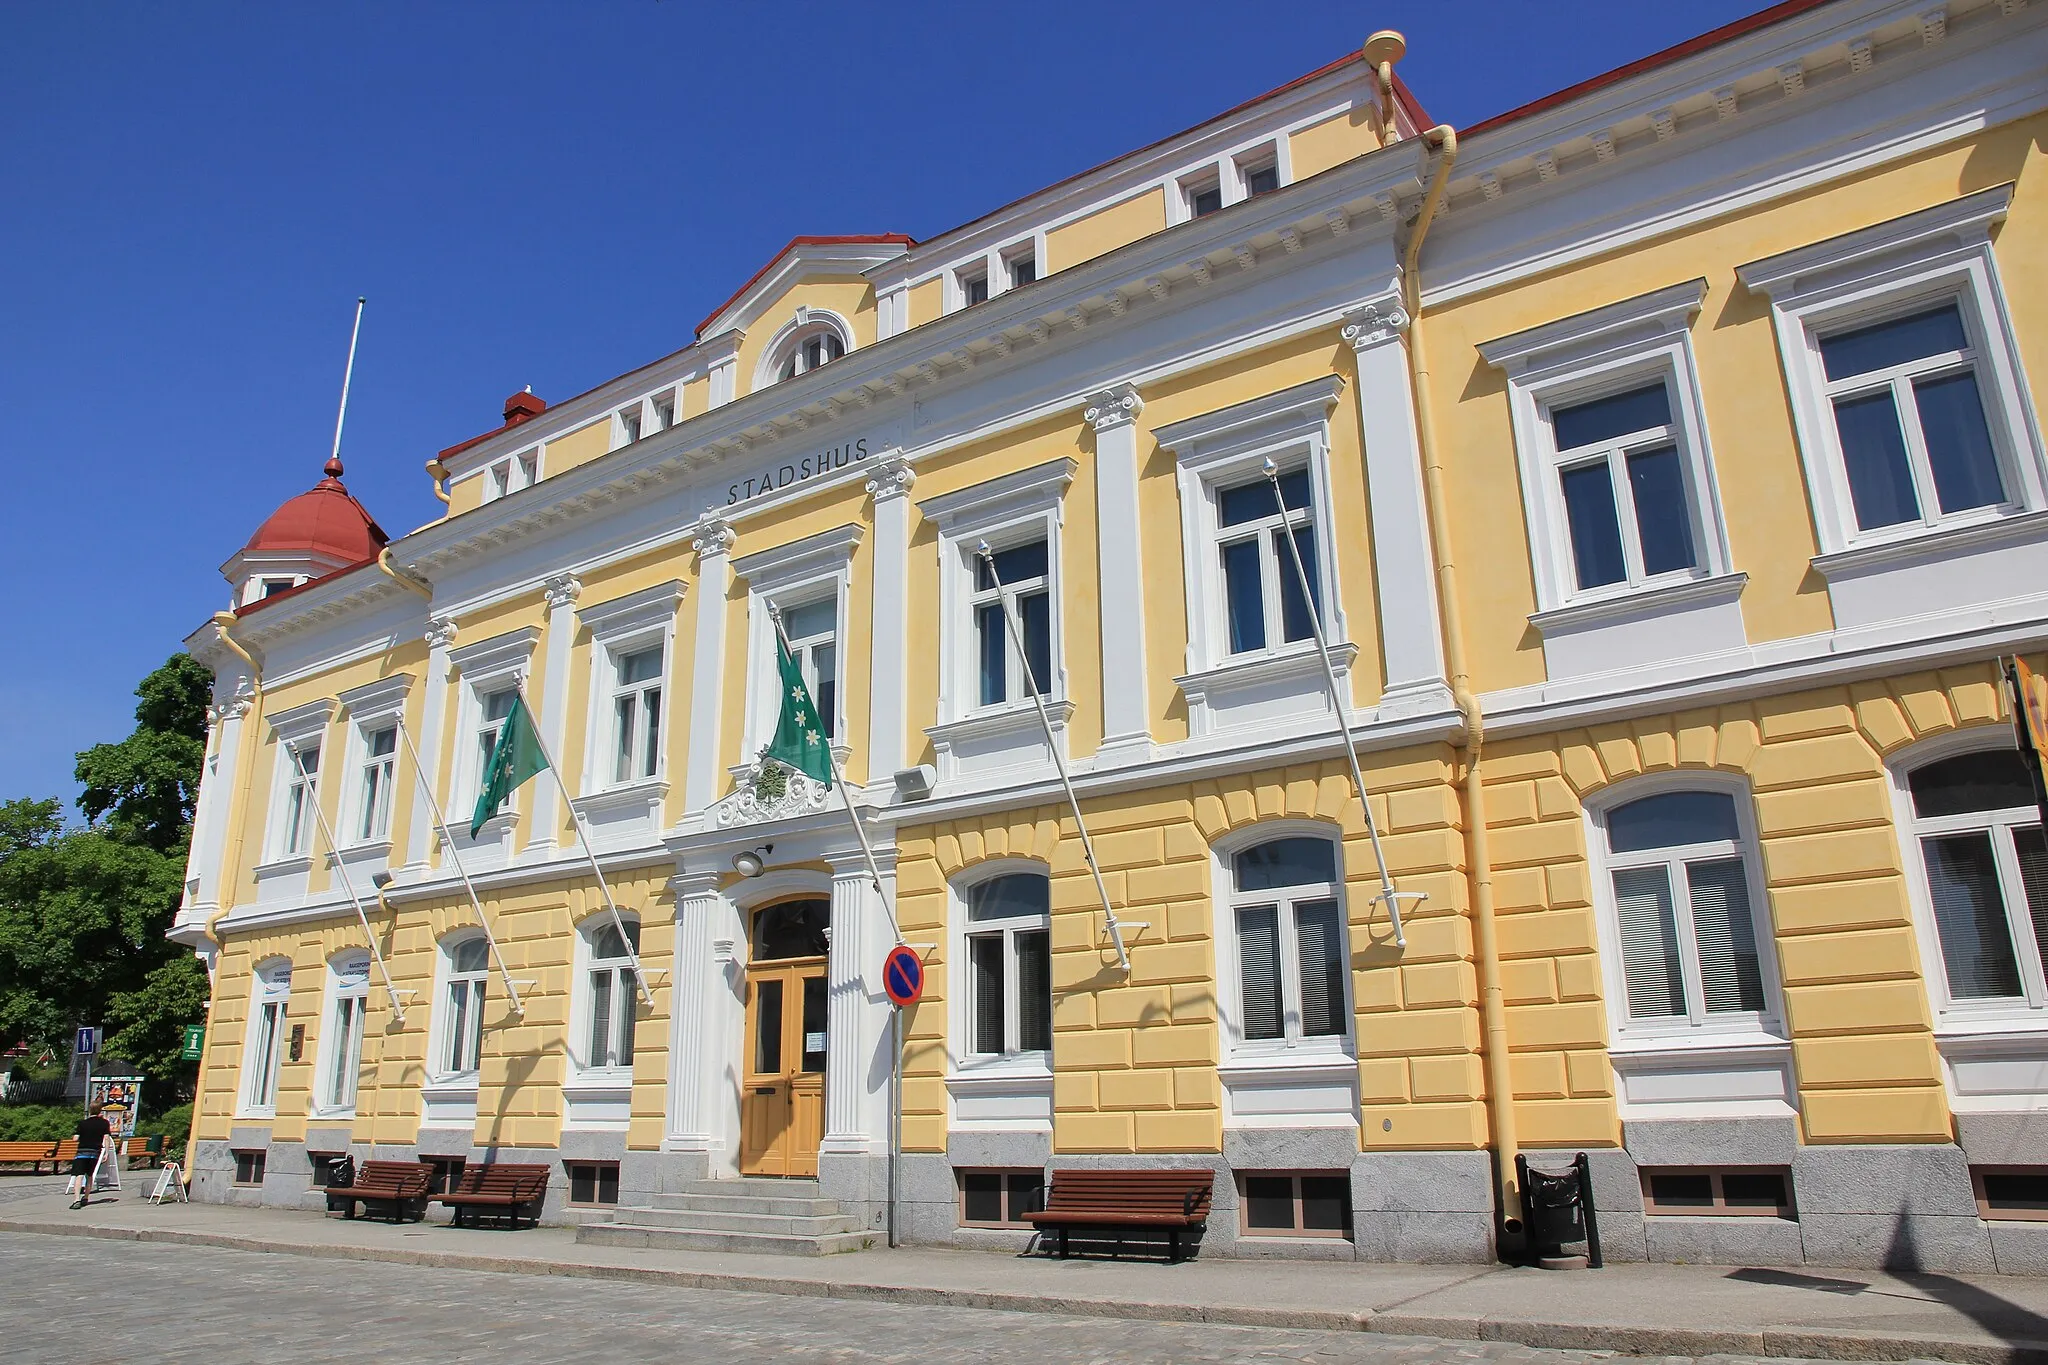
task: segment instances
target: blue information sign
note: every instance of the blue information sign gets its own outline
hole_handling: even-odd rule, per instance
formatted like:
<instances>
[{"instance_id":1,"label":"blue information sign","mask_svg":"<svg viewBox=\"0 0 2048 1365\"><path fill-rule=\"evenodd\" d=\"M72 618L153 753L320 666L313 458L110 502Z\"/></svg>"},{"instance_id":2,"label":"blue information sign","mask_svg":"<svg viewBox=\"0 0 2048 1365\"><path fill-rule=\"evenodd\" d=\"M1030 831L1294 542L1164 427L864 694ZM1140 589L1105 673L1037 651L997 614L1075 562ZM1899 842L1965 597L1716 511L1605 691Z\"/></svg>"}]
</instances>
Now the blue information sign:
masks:
<instances>
[{"instance_id":1,"label":"blue information sign","mask_svg":"<svg viewBox=\"0 0 2048 1365\"><path fill-rule=\"evenodd\" d=\"M884 987L889 999L900 1008L916 1004L921 997L925 974L921 961L915 952L906 945L898 945L886 955L883 967Z\"/></svg>"},{"instance_id":2,"label":"blue information sign","mask_svg":"<svg viewBox=\"0 0 2048 1365\"><path fill-rule=\"evenodd\" d=\"M95 1055L98 1050L100 1029L94 1027L82 1027L77 1030L74 1050L75 1055L86 1057Z\"/></svg>"}]
</instances>

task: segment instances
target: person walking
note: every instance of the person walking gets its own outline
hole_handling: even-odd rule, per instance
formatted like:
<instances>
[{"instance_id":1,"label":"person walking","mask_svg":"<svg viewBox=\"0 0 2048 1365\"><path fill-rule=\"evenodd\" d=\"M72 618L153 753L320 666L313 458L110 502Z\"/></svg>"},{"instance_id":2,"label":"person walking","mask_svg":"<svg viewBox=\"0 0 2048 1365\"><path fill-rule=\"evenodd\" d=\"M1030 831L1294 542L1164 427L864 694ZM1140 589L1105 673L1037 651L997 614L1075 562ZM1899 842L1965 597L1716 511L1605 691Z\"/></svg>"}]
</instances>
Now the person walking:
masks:
<instances>
[{"instance_id":1,"label":"person walking","mask_svg":"<svg viewBox=\"0 0 2048 1365\"><path fill-rule=\"evenodd\" d=\"M86 1206L101 1153L111 1134L111 1124L102 1116L103 1105L95 1102L76 1128L77 1145L71 1181L67 1182L66 1192L70 1194L73 1183L77 1185L77 1197L70 1207L75 1210Z\"/></svg>"}]
</instances>

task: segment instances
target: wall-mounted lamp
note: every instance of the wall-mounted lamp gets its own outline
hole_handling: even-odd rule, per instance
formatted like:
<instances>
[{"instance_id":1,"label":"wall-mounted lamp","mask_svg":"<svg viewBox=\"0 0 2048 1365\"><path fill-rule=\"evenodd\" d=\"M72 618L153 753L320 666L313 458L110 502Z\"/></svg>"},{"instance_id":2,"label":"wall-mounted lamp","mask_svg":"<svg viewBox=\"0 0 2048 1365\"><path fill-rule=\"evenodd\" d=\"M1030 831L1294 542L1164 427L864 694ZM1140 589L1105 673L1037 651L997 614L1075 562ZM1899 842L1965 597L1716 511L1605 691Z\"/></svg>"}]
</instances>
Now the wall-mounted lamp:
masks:
<instances>
[{"instance_id":1,"label":"wall-mounted lamp","mask_svg":"<svg viewBox=\"0 0 2048 1365\"><path fill-rule=\"evenodd\" d=\"M387 870L374 872L371 879L380 908L387 913L394 913L386 898L386 891L393 880L393 874Z\"/></svg>"},{"instance_id":2,"label":"wall-mounted lamp","mask_svg":"<svg viewBox=\"0 0 2048 1365\"><path fill-rule=\"evenodd\" d=\"M756 850L744 850L734 855L731 861L732 868L743 877L751 879L758 877L766 870L766 859L772 853L773 845L767 844Z\"/></svg>"}]
</instances>

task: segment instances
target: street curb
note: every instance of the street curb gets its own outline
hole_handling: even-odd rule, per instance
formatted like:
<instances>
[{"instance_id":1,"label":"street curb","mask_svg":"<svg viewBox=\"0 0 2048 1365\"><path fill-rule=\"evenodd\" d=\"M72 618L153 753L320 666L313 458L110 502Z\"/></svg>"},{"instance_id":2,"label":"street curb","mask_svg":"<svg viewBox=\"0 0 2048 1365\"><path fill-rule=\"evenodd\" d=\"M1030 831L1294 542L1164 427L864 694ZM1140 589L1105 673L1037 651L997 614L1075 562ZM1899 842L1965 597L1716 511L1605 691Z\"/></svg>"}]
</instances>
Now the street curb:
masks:
<instances>
[{"instance_id":1,"label":"street curb","mask_svg":"<svg viewBox=\"0 0 2048 1365\"><path fill-rule=\"evenodd\" d=\"M1743 1355L1857 1361L1937 1360L1962 1365L2048 1365L2048 1341L1993 1342L1804 1329L1705 1330L1425 1315L1136 1301L864 1283L795 1280L722 1272L597 1265L423 1250L295 1243L218 1233L0 1219L0 1231L229 1249L330 1260L361 1261L502 1273L614 1281L706 1290L1063 1315L1327 1331L1362 1331L1385 1335L1511 1343L1532 1347L1671 1356Z\"/></svg>"}]
</instances>

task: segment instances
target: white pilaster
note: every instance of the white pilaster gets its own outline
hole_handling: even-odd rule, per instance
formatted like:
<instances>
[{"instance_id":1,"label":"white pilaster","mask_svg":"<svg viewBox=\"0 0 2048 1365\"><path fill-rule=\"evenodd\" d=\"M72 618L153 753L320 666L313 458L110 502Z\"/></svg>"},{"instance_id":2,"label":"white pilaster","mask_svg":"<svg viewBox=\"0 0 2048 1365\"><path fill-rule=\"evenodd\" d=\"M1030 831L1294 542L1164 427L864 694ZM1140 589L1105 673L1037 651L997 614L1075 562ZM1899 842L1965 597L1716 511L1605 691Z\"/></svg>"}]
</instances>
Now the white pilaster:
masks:
<instances>
[{"instance_id":1,"label":"white pilaster","mask_svg":"<svg viewBox=\"0 0 2048 1365\"><path fill-rule=\"evenodd\" d=\"M232 804L243 724L251 708L251 697L241 690L246 680L238 674L229 682L230 699L210 707L210 758L205 765L197 798L180 921L188 918L182 911L193 911L202 928L205 914L219 905L221 866L228 835L227 813Z\"/></svg>"},{"instance_id":2,"label":"white pilaster","mask_svg":"<svg viewBox=\"0 0 2048 1365\"><path fill-rule=\"evenodd\" d=\"M698 813L713 802L718 794L720 723L724 677L723 660L727 606L732 580L731 551L737 538L730 524L715 511L708 508L697 521L692 544L699 556L699 596L694 643L689 741L684 812Z\"/></svg>"},{"instance_id":3,"label":"white pilaster","mask_svg":"<svg viewBox=\"0 0 2048 1365\"><path fill-rule=\"evenodd\" d=\"M1135 388L1123 383L1094 395L1083 415L1095 432L1099 603L1100 607L1103 738L1098 762L1102 764L1143 761L1151 757L1146 677L1140 517L1138 502L1138 445L1136 420L1144 406Z\"/></svg>"},{"instance_id":4,"label":"white pilaster","mask_svg":"<svg viewBox=\"0 0 2048 1365\"><path fill-rule=\"evenodd\" d=\"M571 657L577 627L572 610L581 590L580 580L565 572L550 578L543 584L547 611L547 648L545 653L540 723L548 752L560 756L565 749ZM560 783L550 781L537 785L534 800L532 832L527 849L537 856L550 856L558 844Z\"/></svg>"},{"instance_id":5,"label":"white pilaster","mask_svg":"<svg viewBox=\"0 0 2048 1365\"><path fill-rule=\"evenodd\" d=\"M705 872L678 876L670 881L676 907L676 966L673 979L667 1150L710 1153L713 1164L730 1166L736 1156L738 1025L741 1015L743 969L740 962L739 919L716 885L716 874Z\"/></svg>"},{"instance_id":6,"label":"white pilaster","mask_svg":"<svg viewBox=\"0 0 2048 1365\"><path fill-rule=\"evenodd\" d=\"M886 1090L890 1069L884 1049L888 1046L890 1005L880 988L880 963L891 942L865 865L858 862L834 869L830 901L831 936L828 961L828 1048L826 1098L826 1130L820 1149L821 1154L859 1154L886 1150Z\"/></svg>"},{"instance_id":7,"label":"white pilaster","mask_svg":"<svg viewBox=\"0 0 2048 1365\"><path fill-rule=\"evenodd\" d=\"M449 798L448 785L442 772L442 736L450 671L449 651L458 633L455 621L437 616L430 619L425 637L430 649L424 681L419 729L412 737L424 770L425 781L444 805ZM433 810L416 783L403 871L410 876L424 876L429 868L435 837Z\"/></svg>"},{"instance_id":8,"label":"white pilaster","mask_svg":"<svg viewBox=\"0 0 2048 1365\"><path fill-rule=\"evenodd\" d=\"M1341 335L1355 349L1358 377L1356 393L1362 433L1380 625L1386 676L1378 711L1381 719L1391 720L1452 709L1453 704L1445 674L1436 579L1423 488L1421 457L1404 336L1410 318L1396 296L1390 295L1368 303L1345 319Z\"/></svg>"},{"instance_id":9,"label":"white pilaster","mask_svg":"<svg viewBox=\"0 0 2048 1365\"><path fill-rule=\"evenodd\" d=\"M865 486L874 501L870 717L869 723L867 784L871 788L886 787L907 760L907 588L911 505L908 496L916 475L899 451L881 455Z\"/></svg>"}]
</instances>

